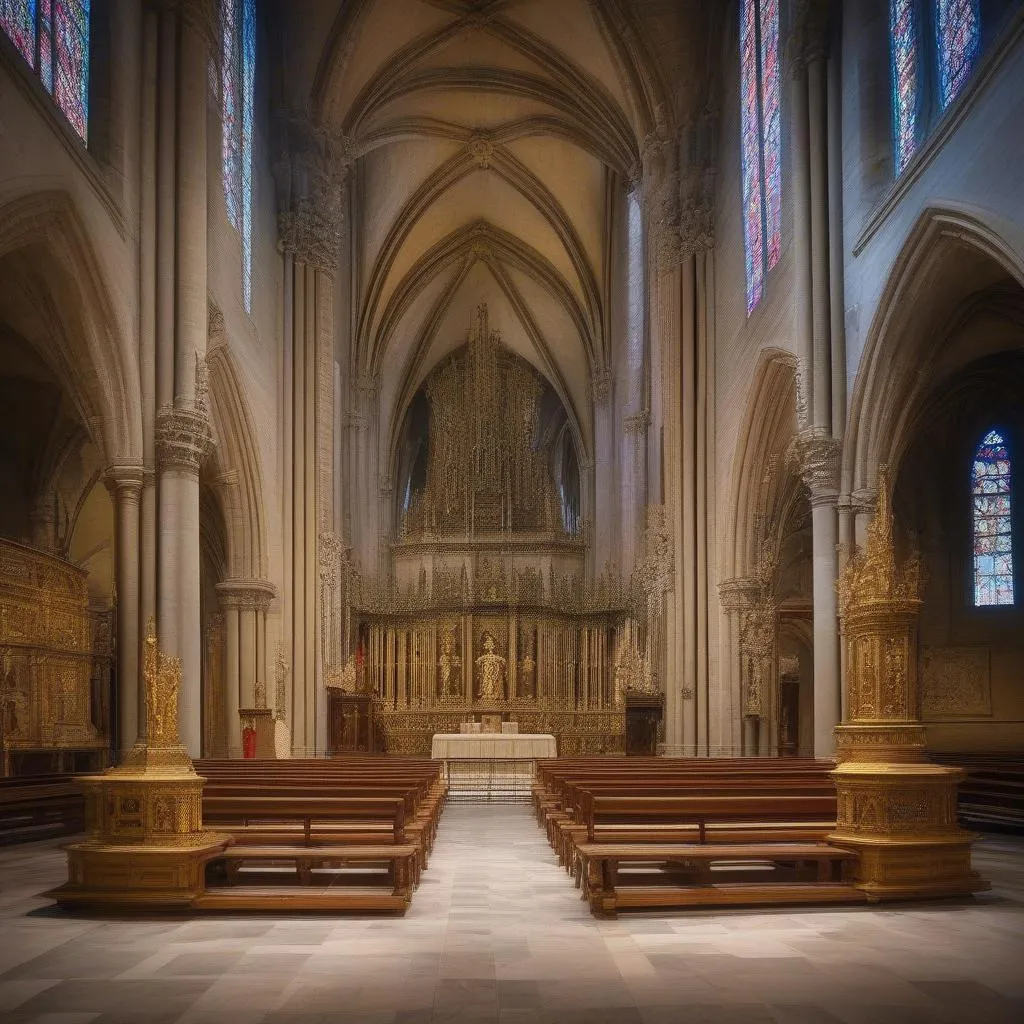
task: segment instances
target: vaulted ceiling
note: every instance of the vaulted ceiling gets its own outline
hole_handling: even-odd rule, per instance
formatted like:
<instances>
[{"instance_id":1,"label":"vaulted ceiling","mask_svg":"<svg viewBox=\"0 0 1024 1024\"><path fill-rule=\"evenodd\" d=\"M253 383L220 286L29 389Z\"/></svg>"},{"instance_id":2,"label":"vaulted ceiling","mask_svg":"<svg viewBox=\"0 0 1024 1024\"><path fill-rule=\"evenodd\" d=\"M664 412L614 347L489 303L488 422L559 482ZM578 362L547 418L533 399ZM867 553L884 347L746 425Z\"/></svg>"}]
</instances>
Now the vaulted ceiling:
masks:
<instances>
[{"instance_id":1,"label":"vaulted ceiling","mask_svg":"<svg viewBox=\"0 0 1024 1024\"><path fill-rule=\"evenodd\" d=\"M313 111L331 129L344 135L353 158L353 369L379 378L384 436L394 437L406 407L434 364L464 341L474 307L485 301L504 342L546 376L564 402L584 451L592 447L590 377L611 365L610 298L617 259L612 242L617 215L614 196L639 175L643 142L670 117L673 105L656 51L666 40L650 42L642 8L658 28L680 36L681 12L689 3L627 0L349 0L338 9L332 25L310 26L326 35L311 88Z\"/></svg>"}]
</instances>

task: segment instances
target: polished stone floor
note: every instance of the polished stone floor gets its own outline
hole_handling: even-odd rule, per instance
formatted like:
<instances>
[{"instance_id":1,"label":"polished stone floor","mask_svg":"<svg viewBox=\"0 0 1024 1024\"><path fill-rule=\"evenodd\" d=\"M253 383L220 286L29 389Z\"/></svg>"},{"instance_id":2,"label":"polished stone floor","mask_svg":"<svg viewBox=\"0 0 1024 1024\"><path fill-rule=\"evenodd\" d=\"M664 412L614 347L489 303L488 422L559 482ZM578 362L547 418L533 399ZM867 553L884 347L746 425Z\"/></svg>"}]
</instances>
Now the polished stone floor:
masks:
<instances>
[{"instance_id":1,"label":"polished stone floor","mask_svg":"<svg viewBox=\"0 0 1024 1024\"><path fill-rule=\"evenodd\" d=\"M36 894L62 880L62 858L56 843L0 850L0 1021L46 1024L171 1024L304 1024L316 1021L364 1024L490 1021L571 1024L701 1022L708 1024L885 1024L937 1022L1024 1022L1024 839L986 838L977 849L976 864L996 887L983 896L951 903L870 909L624 915L614 921L594 921L559 867L525 807L448 806L429 869L405 918L227 918L123 920L72 916L55 910Z\"/></svg>"}]
</instances>

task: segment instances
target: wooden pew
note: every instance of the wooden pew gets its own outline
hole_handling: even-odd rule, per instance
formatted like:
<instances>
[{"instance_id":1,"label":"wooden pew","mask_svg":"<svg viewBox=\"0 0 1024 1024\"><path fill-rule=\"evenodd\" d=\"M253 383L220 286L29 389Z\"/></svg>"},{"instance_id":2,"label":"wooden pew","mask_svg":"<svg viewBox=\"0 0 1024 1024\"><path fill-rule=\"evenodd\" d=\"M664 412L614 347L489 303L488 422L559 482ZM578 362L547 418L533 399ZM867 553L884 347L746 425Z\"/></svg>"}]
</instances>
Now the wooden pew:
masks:
<instances>
[{"instance_id":1,"label":"wooden pew","mask_svg":"<svg viewBox=\"0 0 1024 1024\"><path fill-rule=\"evenodd\" d=\"M71 776L61 775L16 777L0 780L0 845L9 845L74 834L84 830L84 797Z\"/></svg>"}]
</instances>

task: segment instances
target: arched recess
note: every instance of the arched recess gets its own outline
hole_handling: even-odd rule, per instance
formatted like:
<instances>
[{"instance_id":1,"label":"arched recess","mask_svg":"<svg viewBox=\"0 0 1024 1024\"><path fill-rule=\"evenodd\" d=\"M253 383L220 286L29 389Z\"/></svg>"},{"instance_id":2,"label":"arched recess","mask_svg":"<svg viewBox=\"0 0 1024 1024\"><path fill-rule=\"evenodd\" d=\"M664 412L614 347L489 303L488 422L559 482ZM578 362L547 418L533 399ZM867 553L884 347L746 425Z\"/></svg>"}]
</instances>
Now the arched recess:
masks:
<instances>
[{"instance_id":1,"label":"arched recess","mask_svg":"<svg viewBox=\"0 0 1024 1024\"><path fill-rule=\"evenodd\" d=\"M216 442L215 478L222 503L226 530L225 566L228 579L263 580L267 578L268 568L262 474L253 424L227 343L221 342L213 345L207 352L210 408Z\"/></svg>"},{"instance_id":2,"label":"arched recess","mask_svg":"<svg viewBox=\"0 0 1024 1024\"><path fill-rule=\"evenodd\" d=\"M732 539L732 546L723 552L723 579L755 576L757 571L767 524L773 521L776 531L781 531L787 518L786 510L793 498L794 474L787 472L786 457L787 449L796 429L796 357L791 353L777 349L764 349L760 356L746 403L747 413L739 438L733 464L730 511L733 520L722 536Z\"/></svg>"},{"instance_id":3,"label":"arched recess","mask_svg":"<svg viewBox=\"0 0 1024 1024\"><path fill-rule=\"evenodd\" d=\"M45 191L14 199L0 206L0 260L7 287L20 289L35 315L44 325L47 346L40 352L77 407L80 416L107 465L139 465L142 460L141 398L135 353L125 344L99 261L71 196L63 191Z\"/></svg>"},{"instance_id":4,"label":"arched recess","mask_svg":"<svg viewBox=\"0 0 1024 1024\"><path fill-rule=\"evenodd\" d=\"M1024 254L1014 249L981 210L931 206L922 212L899 252L881 296L868 333L853 392L842 456L842 487L848 493L874 490L880 465L897 466L902 459L914 419L933 380L951 374L979 353L958 350L950 344L956 323L972 296L1009 280L1024 288Z\"/></svg>"}]
</instances>

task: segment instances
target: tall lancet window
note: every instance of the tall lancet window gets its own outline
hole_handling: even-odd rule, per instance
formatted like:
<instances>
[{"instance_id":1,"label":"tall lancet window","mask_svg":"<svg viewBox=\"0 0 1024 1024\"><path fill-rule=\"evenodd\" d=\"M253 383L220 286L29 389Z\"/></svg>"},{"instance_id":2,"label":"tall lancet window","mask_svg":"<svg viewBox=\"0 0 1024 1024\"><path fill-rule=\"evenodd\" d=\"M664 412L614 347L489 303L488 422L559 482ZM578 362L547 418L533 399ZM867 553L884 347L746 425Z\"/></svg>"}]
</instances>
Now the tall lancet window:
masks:
<instances>
[{"instance_id":1,"label":"tall lancet window","mask_svg":"<svg viewBox=\"0 0 1024 1024\"><path fill-rule=\"evenodd\" d=\"M778 262L781 240L781 126L779 64L779 0L742 0L740 35L741 81L741 152L747 312L751 313L763 294L765 276Z\"/></svg>"},{"instance_id":2,"label":"tall lancet window","mask_svg":"<svg viewBox=\"0 0 1024 1024\"><path fill-rule=\"evenodd\" d=\"M916 150L918 138L919 69L918 26L917 6L915 0L890 0L890 38L895 171L897 175L902 172Z\"/></svg>"},{"instance_id":3,"label":"tall lancet window","mask_svg":"<svg viewBox=\"0 0 1024 1024\"><path fill-rule=\"evenodd\" d=\"M0 0L0 26L32 68L78 135L86 142L88 135L90 48L90 0Z\"/></svg>"},{"instance_id":4,"label":"tall lancet window","mask_svg":"<svg viewBox=\"0 0 1024 1024\"><path fill-rule=\"evenodd\" d=\"M243 299L247 311L251 310L252 288L252 184L256 27L255 0L221 0L222 61L221 66L222 176L228 218L241 237Z\"/></svg>"},{"instance_id":5,"label":"tall lancet window","mask_svg":"<svg viewBox=\"0 0 1024 1024\"><path fill-rule=\"evenodd\" d=\"M941 105L943 110L956 98L970 74L979 50L980 24L978 0L935 0L936 41Z\"/></svg>"},{"instance_id":6,"label":"tall lancet window","mask_svg":"<svg viewBox=\"0 0 1024 1024\"><path fill-rule=\"evenodd\" d=\"M1012 478L1009 448L1002 431L993 428L984 436L974 452L972 467L973 535L973 581L975 606L1005 606L1014 604L1014 590L1012 536Z\"/></svg>"}]
</instances>

